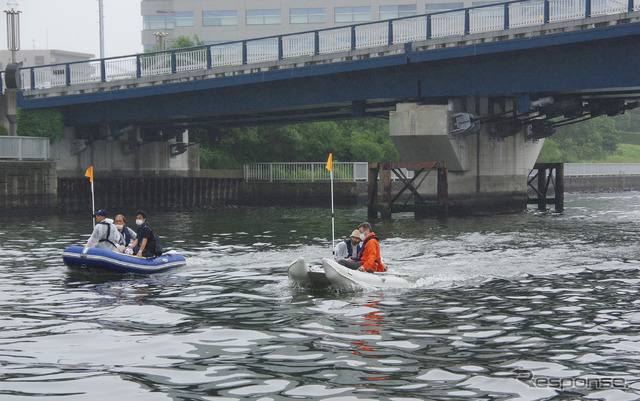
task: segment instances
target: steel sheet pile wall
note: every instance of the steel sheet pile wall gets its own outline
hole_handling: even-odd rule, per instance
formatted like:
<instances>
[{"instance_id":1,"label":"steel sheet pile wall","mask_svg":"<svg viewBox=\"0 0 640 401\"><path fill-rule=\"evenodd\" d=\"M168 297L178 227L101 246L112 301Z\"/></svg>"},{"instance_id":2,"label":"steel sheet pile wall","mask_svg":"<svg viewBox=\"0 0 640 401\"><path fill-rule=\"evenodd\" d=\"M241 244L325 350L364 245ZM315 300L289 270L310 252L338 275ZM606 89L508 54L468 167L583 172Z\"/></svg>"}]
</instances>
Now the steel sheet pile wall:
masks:
<instances>
[{"instance_id":1,"label":"steel sheet pile wall","mask_svg":"<svg viewBox=\"0 0 640 401\"><path fill-rule=\"evenodd\" d=\"M24 212L32 214L49 213L54 210L57 203L56 193L57 179L55 164L50 162L4 161L0 161L0 215L16 215Z\"/></svg>"},{"instance_id":2,"label":"steel sheet pile wall","mask_svg":"<svg viewBox=\"0 0 640 401\"><path fill-rule=\"evenodd\" d=\"M124 211L134 211L140 208L150 211L157 210L190 210L205 207L212 207L236 204L240 179L220 178L205 178L201 177L183 178L178 177L166 178L96 178L94 183L96 208L105 208L111 212ZM87 211L91 209L91 193L89 180L85 178L60 178L58 182L58 194L59 206L62 211Z\"/></svg>"}]
</instances>

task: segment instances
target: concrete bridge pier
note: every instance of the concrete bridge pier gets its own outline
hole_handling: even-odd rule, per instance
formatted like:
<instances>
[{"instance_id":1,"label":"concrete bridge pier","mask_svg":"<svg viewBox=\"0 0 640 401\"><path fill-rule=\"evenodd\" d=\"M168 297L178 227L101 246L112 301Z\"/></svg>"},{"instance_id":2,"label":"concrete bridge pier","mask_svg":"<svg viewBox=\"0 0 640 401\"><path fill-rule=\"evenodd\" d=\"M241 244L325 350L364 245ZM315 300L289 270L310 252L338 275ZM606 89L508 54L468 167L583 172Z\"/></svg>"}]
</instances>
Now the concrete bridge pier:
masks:
<instances>
[{"instance_id":1,"label":"concrete bridge pier","mask_svg":"<svg viewBox=\"0 0 640 401\"><path fill-rule=\"evenodd\" d=\"M447 105L420 105L413 103L398 104L395 111L390 112L390 134L403 162L415 163L426 161L446 162L448 169L449 214L462 215L492 213L510 213L524 211L527 206L527 177L534 165L545 140L527 140L527 127L518 125L480 124L465 120L468 116L460 112L468 112L483 116L508 114L514 107L512 102L491 103L488 98L473 98L452 101ZM427 177L421 188L421 196L435 199L437 192L437 182L435 177ZM465 123L470 123L464 132Z\"/></svg>"}]
</instances>

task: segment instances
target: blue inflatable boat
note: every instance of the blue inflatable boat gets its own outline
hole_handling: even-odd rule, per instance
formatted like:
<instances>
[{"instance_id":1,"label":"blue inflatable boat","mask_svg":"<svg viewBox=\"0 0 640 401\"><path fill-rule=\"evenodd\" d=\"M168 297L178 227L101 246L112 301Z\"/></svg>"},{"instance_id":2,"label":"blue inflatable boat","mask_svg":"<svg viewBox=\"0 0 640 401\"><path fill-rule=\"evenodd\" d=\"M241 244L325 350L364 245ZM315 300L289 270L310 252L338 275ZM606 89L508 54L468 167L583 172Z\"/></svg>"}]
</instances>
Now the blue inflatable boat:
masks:
<instances>
[{"instance_id":1,"label":"blue inflatable boat","mask_svg":"<svg viewBox=\"0 0 640 401\"><path fill-rule=\"evenodd\" d=\"M87 248L79 246L70 246L63 251L63 260L66 265L71 268L81 269L90 271L94 270L98 270L123 273L132 273L145 274L161 272L170 269L180 267L186 265L185 259L181 254L171 251L154 258L145 258L107 250L95 248Z\"/></svg>"}]
</instances>

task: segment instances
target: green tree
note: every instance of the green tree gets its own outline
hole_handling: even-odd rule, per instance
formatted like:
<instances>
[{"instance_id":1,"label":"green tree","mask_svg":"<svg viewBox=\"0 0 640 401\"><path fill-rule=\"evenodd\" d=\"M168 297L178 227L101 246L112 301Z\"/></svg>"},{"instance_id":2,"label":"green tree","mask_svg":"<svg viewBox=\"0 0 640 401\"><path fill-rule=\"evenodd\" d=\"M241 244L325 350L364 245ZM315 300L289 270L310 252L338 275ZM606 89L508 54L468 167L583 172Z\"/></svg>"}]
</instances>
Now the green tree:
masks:
<instances>
[{"instance_id":1,"label":"green tree","mask_svg":"<svg viewBox=\"0 0 640 401\"><path fill-rule=\"evenodd\" d=\"M200 40L198 36L194 35L192 39L186 36L181 35L175 38L171 46L168 47L168 49L177 49L181 48L197 46L204 45L204 42Z\"/></svg>"},{"instance_id":2,"label":"green tree","mask_svg":"<svg viewBox=\"0 0 640 401\"><path fill-rule=\"evenodd\" d=\"M620 138L613 119L609 117L604 116L574 124L558 127L556 132L551 138L546 140L542 150L538 161L557 162L579 162L604 160L607 156L615 153L620 142Z\"/></svg>"},{"instance_id":3,"label":"green tree","mask_svg":"<svg viewBox=\"0 0 640 401\"><path fill-rule=\"evenodd\" d=\"M17 115L18 121L17 133L21 136L48 137L52 139L59 140L63 138L64 124L64 120L62 112L57 109L24 110L19 107Z\"/></svg>"}]
</instances>

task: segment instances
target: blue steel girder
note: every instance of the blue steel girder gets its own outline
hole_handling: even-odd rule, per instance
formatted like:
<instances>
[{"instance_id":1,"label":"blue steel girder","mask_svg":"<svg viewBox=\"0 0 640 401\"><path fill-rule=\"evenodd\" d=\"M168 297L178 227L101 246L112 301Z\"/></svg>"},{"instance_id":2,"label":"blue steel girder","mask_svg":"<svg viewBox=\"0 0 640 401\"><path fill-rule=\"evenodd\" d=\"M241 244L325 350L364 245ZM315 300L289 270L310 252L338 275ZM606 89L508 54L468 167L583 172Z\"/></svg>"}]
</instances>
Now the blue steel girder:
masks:
<instances>
[{"instance_id":1,"label":"blue steel girder","mask_svg":"<svg viewBox=\"0 0 640 401\"><path fill-rule=\"evenodd\" d=\"M630 23L597 28L428 50L413 49L401 54L232 76L117 90L41 98L19 98L19 105L25 109L62 107L67 125L78 125L115 122L126 123L183 123L209 121L225 121L231 125L254 125L263 121L277 121L348 117L356 109L364 116L369 104L379 104L381 110L396 102L416 100L425 102L467 96L511 97L520 94L531 94L531 99L550 95L572 97L603 94L629 98L640 98L640 75L637 70L640 60L640 23Z\"/></svg>"}]
</instances>

